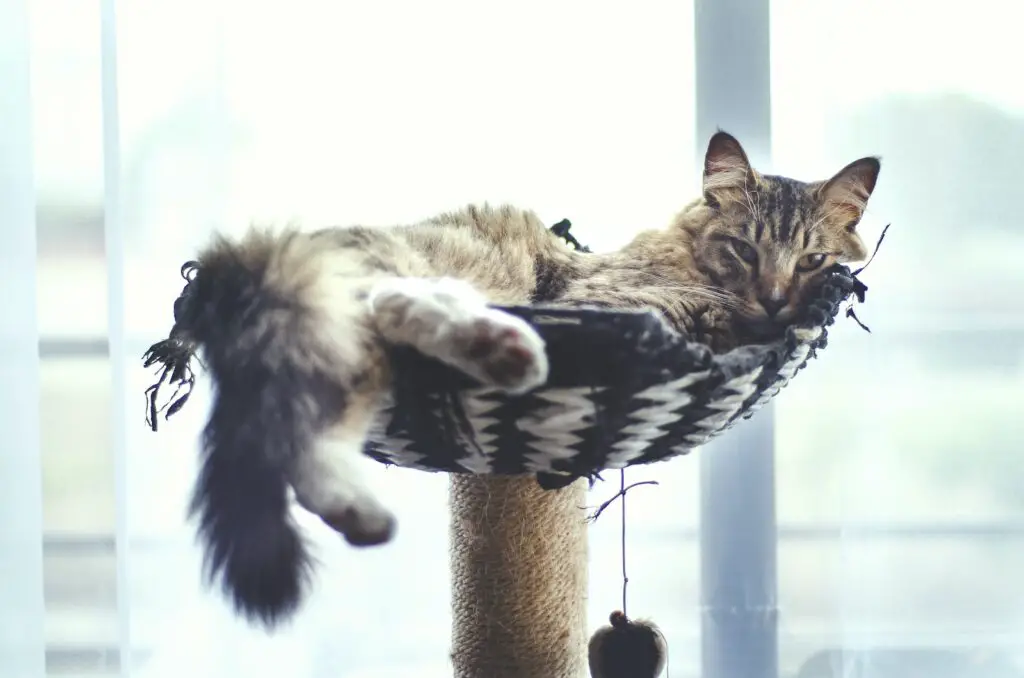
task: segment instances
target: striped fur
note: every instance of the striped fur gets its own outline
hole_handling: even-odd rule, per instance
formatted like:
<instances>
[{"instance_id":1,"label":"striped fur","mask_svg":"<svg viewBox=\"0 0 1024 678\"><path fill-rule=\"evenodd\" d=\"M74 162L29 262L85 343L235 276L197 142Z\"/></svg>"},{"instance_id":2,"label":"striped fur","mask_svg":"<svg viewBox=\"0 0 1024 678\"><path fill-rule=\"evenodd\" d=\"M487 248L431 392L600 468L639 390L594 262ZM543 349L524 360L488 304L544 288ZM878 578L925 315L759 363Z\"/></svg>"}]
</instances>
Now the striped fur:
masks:
<instances>
[{"instance_id":1,"label":"striped fur","mask_svg":"<svg viewBox=\"0 0 1024 678\"><path fill-rule=\"evenodd\" d=\"M773 337L797 317L806 294L820 282L822 273L835 263L849 263L865 259L866 247L856 231L876 182L880 166L878 158L866 157L849 164L827 181L805 182L782 176L763 175L752 168L738 140L721 131L711 139L706 157L704 177L704 201L678 215L675 226L691 238L694 264L714 286L731 294L734 300L736 339L739 343Z\"/></svg>"}]
</instances>

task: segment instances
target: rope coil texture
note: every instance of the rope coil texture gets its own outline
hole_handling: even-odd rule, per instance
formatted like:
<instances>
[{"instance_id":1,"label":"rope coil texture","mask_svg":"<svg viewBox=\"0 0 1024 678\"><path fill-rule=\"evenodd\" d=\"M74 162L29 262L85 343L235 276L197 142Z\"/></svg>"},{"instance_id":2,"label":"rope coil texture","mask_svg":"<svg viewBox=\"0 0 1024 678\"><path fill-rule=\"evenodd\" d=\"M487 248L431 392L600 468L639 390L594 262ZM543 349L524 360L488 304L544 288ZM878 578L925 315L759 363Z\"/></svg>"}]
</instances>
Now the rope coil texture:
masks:
<instances>
[{"instance_id":1,"label":"rope coil texture","mask_svg":"<svg viewBox=\"0 0 1024 678\"><path fill-rule=\"evenodd\" d=\"M544 491L532 476L482 476L453 473L450 481L452 608L453 615L452 658L455 678L580 678L586 671L587 536L584 510L586 484L581 480L559 490Z\"/></svg>"}]
</instances>

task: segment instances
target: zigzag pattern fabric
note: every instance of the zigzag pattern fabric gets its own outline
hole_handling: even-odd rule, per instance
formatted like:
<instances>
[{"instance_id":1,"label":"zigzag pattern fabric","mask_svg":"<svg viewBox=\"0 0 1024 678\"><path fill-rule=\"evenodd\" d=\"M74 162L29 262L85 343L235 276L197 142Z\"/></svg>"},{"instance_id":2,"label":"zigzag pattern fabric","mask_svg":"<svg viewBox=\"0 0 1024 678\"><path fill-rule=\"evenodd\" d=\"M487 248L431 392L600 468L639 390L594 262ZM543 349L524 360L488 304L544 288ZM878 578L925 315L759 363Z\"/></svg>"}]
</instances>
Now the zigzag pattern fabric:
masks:
<instances>
[{"instance_id":1,"label":"zigzag pattern fabric","mask_svg":"<svg viewBox=\"0 0 1024 678\"><path fill-rule=\"evenodd\" d=\"M482 474L537 473L563 479L552 484L555 488L579 477L595 478L601 470L649 463L688 453L750 416L771 399L827 344L827 327L833 323L844 301L864 287L845 266L835 266L810 306L805 321L790 328L784 338L770 344L742 347L718 356L704 345L689 342L666 326L655 313L537 307L504 307L535 326L546 342L551 371L547 385L525 395L511 396L477 385L461 373L409 349L395 349L392 357L396 376L390 403L374 426L365 452L382 463L431 471Z\"/></svg>"}]
</instances>

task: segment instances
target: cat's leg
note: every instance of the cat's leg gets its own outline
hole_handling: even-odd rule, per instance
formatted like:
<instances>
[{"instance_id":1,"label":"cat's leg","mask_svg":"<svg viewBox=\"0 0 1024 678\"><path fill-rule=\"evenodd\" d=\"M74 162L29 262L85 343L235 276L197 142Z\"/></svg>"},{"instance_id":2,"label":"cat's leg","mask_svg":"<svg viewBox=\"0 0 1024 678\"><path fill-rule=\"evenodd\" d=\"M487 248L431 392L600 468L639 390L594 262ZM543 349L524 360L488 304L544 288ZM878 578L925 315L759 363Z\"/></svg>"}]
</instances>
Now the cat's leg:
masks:
<instances>
[{"instance_id":1,"label":"cat's leg","mask_svg":"<svg viewBox=\"0 0 1024 678\"><path fill-rule=\"evenodd\" d=\"M548 364L543 341L534 329L522 319L489 307L486 298L468 283L457 279L388 278L378 281L372 288L368 299L371 314L380 335L389 342L408 345L457 368L485 384L513 393L522 393L543 384L548 376Z\"/></svg>"},{"instance_id":2,"label":"cat's leg","mask_svg":"<svg viewBox=\"0 0 1024 678\"><path fill-rule=\"evenodd\" d=\"M298 502L305 509L317 515L351 544L357 546L377 545L390 541L395 531L396 521L392 512L383 505L366 482L367 469L377 463L362 452L374 411L375 401L367 395L353 393L348 400L344 413L339 420L317 435L311 448L297 458L291 469L290 480Z\"/></svg>"}]
</instances>

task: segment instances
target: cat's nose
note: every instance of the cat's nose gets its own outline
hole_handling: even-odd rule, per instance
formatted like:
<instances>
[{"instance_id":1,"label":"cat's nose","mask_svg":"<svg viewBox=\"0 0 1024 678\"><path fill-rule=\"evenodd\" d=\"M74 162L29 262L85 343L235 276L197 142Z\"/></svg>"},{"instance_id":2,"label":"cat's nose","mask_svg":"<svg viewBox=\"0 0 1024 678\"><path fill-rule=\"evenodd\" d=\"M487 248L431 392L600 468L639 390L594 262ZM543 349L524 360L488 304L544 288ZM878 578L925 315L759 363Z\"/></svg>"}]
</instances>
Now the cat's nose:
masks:
<instances>
[{"instance_id":1,"label":"cat's nose","mask_svg":"<svg viewBox=\"0 0 1024 678\"><path fill-rule=\"evenodd\" d=\"M760 303L765 310L768 317L770 318L774 317L786 306L787 302L784 297L766 296L759 299Z\"/></svg>"}]
</instances>

